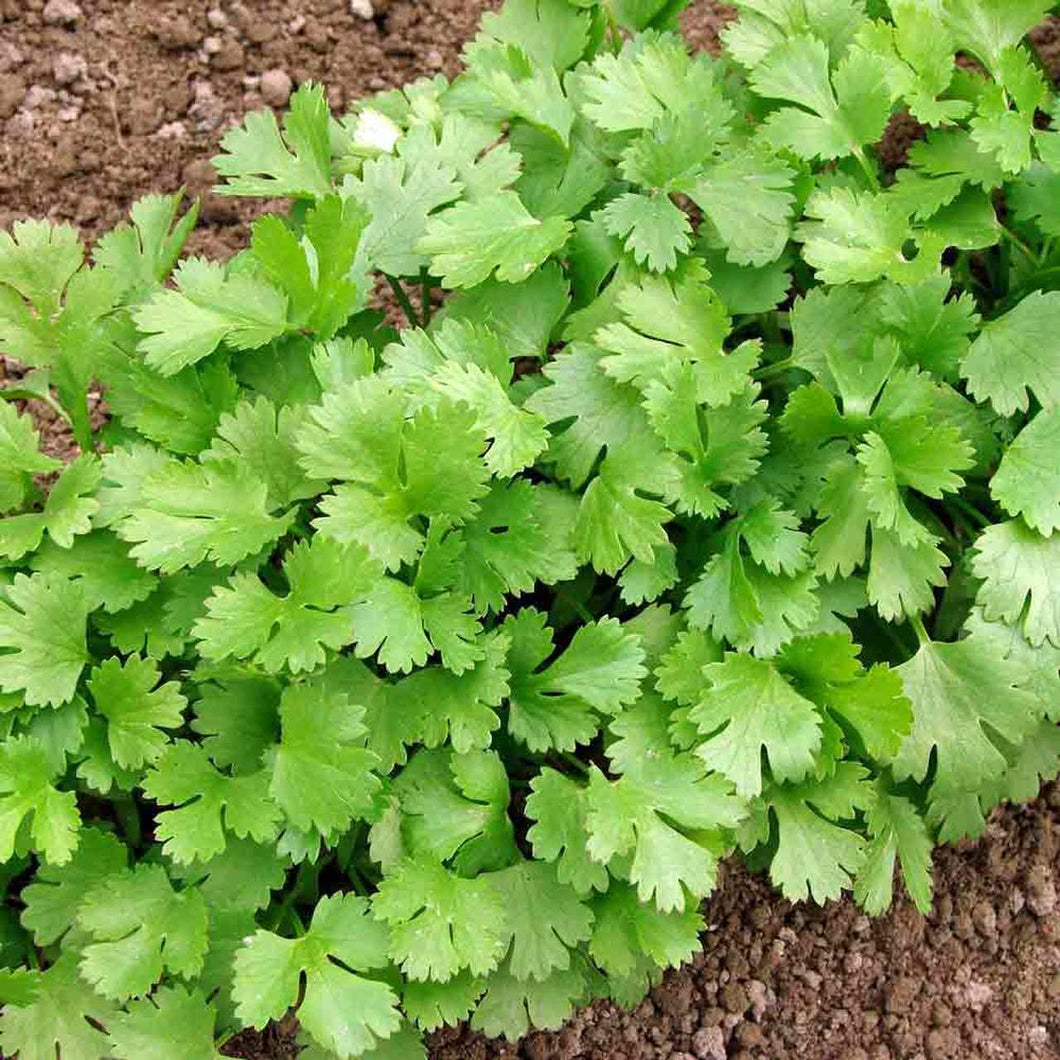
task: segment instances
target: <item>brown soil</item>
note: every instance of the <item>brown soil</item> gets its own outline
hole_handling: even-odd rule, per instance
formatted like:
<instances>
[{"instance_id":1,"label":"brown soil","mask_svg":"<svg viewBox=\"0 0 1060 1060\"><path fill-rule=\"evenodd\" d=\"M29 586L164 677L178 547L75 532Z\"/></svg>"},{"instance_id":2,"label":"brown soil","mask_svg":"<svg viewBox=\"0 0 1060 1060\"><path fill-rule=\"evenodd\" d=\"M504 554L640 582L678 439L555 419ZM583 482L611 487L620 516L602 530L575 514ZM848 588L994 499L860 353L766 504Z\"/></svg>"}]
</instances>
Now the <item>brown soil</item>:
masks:
<instances>
[{"instance_id":1,"label":"brown soil","mask_svg":"<svg viewBox=\"0 0 1060 1060\"><path fill-rule=\"evenodd\" d=\"M705 951L693 965L669 975L648 1001L629 1014L601 1002L580 1013L559 1033L534 1035L517 1044L489 1042L464 1030L440 1032L431 1043L433 1060L578 1060L1041 1060L1060 1057L1060 788L1052 788L1034 805L999 813L982 843L936 854L938 896L934 914L925 920L906 904L874 923L845 901L822 910L792 906L772 893L766 882L733 865L706 909ZM138 195L182 186L204 197L204 229L195 236L194 251L217 254L240 245L252 208L211 195L209 161L224 130L263 102L261 74L282 69L296 84L311 77L327 84L333 105L440 70L454 73L460 48L490 0L376 0L377 18L365 21L351 14L347 0L0 0L0 227L26 214L76 223L89 238L118 221ZM289 1026L238 1037L224 1051L251 1060L286 1060L295 1053ZM685 16L685 30L695 46L713 48L727 9L699 0ZM1055 21L1036 33L1036 42L1053 76L1060 72L1060 32ZM55 451L63 451L62 430L51 426L45 433Z\"/></svg>"}]
</instances>

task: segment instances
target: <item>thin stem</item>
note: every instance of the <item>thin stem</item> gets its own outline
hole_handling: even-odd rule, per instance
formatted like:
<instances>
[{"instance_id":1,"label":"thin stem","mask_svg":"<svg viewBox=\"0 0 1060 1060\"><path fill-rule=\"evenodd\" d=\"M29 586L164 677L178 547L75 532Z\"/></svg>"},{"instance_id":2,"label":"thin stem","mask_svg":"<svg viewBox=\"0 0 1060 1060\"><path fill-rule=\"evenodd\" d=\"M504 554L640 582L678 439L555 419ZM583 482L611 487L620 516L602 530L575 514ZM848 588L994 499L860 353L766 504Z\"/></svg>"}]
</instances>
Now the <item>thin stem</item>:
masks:
<instances>
[{"instance_id":1,"label":"thin stem","mask_svg":"<svg viewBox=\"0 0 1060 1060\"><path fill-rule=\"evenodd\" d=\"M794 359L791 355L787 357L754 370L751 376L758 381L765 381L783 373L794 366Z\"/></svg>"},{"instance_id":2,"label":"thin stem","mask_svg":"<svg viewBox=\"0 0 1060 1060\"><path fill-rule=\"evenodd\" d=\"M868 161L863 151L859 149L854 152L854 156L866 177L872 191L878 193L881 189L878 177Z\"/></svg>"},{"instance_id":3,"label":"thin stem","mask_svg":"<svg viewBox=\"0 0 1060 1060\"><path fill-rule=\"evenodd\" d=\"M1014 246L1020 250L1033 265L1037 268L1040 263L1039 258L1019 236L1002 222L999 222L1000 229L1004 237Z\"/></svg>"},{"instance_id":4,"label":"thin stem","mask_svg":"<svg viewBox=\"0 0 1060 1060\"><path fill-rule=\"evenodd\" d=\"M421 318L422 324L425 328L430 322L431 318L431 295L432 285L428 269L424 268L421 271L421 297L422 301L421 312Z\"/></svg>"},{"instance_id":5,"label":"thin stem","mask_svg":"<svg viewBox=\"0 0 1060 1060\"><path fill-rule=\"evenodd\" d=\"M922 619L919 615L914 615L910 617L910 622L917 636L919 644L923 646L931 643L931 639L928 634Z\"/></svg>"},{"instance_id":6,"label":"thin stem","mask_svg":"<svg viewBox=\"0 0 1060 1060\"><path fill-rule=\"evenodd\" d=\"M957 509L970 518L983 530L991 526L993 521L964 498L957 493L948 498L948 499Z\"/></svg>"},{"instance_id":7,"label":"thin stem","mask_svg":"<svg viewBox=\"0 0 1060 1060\"><path fill-rule=\"evenodd\" d=\"M574 754L570 752L559 752L560 756L567 764L572 766L584 775L588 775L589 771L589 767Z\"/></svg>"},{"instance_id":8,"label":"thin stem","mask_svg":"<svg viewBox=\"0 0 1060 1060\"><path fill-rule=\"evenodd\" d=\"M419 325L420 321L415 309L404 288L398 279L389 274L385 274L388 282L410 325L414 327Z\"/></svg>"}]
</instances>

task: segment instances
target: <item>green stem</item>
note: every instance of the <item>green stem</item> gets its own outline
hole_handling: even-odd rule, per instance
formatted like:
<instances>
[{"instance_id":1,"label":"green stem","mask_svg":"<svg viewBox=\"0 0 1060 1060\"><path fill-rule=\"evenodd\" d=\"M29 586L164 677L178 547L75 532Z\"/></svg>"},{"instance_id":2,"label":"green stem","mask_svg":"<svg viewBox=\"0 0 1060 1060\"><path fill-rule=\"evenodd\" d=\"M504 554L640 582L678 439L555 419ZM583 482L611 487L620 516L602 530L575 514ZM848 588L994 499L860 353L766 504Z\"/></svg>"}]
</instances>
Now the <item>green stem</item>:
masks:
<instances>
[{"instance_id":1,"label":"green stem","mask_svg":"<svg viewBox=\"0 0 1060 1060\"><path fill-rule=\"evenodd\" d=\"M422 326L425 327L430 323L431 317L431 302L430 298L431 294L432 286L428 269L424 268L421 271L421 296L422 300L421 315Z\"/></svg>"},{"instance_id":2,"label":"green stem","mask_svg":"<svg viewBox=\"0 0 1060 1060\"><path fill-rule=\"evenodd\" d=\"M910 617L910 622L917 636L919 644L923 646L932 642L926 630L925 626L921 617L917 614Z\"/></svg>"},{"instance_id":3,"label":"green stem","mask_svg":"<svg viewBox=\"0 0 1060 1060\"><path fill-rule=\"evenodd\" d=\"M999 222L1000 229L1003 235L1012 245L1020 250L1033 265L1037 268L1040 263L1039 257L1030 248L1018 235L1003 223Z\"/></svg>"},{"instance_id":4,"label":"green stem","mask_svg":"<svg viewBox=\"0 0 1060 1060\"><path fill-rule=\"evenodd\" d=\"M405 315L410 326L415 327L420 324L419 316L400 281L389 273L384 275Z\"/></svg>"},{"instance_id":5,"label":"green stem","mask_svg":"<svg viewBox=\"0 0 1060 1060\"><path fill-rule=\"evenodd\" d=\"M878 177L868 161L863 151L860 148L854 151L854 156L866 177L870 187L873 192L878 193L881 189Z\"/></svg>"},{"instance_id":6,"label":"green stem","mask_svg":"<svg viewBox=\"0 0 1060 1060\"><path fill-rule=\"evenodd\" d=\"M795 366L793 356L787 357L754 370L752 373L753 378L758 381L767 381Z\"/></svg>"},{"instance_id":7,"label":"green stem","mask_svg":"<svg viewBox=\"0 0 1060 1060\"><path fill-rule=\"evenodd\" d=\"M988 516L981 512L964 498L957 493L947 499L951 504L964 514L975 522L981 529L985 529L991 526L994 522Z\"/></svg>"},{"instance_id":8,"label":"green stem","mask_svg":"<svg viewBox=\"0 0 1060 1060\"><path fill-rule=\"evenodd\" d=\"M557 598L570 606L581 619L588 623L596 623L596 618L582 603L564 592L558 592Z\"/></svg>"},{"instance_id":9,"label":"green stem","mask_svg":"<svg viewBox=\"0 0 1060 1060\"><path fill-rule=\"evenodd\" d=\"M589 767L574 754L570 752L558 752L564 762L578 770L583 775L588 775L589 771Z\"/></svg>"}]
</instances>

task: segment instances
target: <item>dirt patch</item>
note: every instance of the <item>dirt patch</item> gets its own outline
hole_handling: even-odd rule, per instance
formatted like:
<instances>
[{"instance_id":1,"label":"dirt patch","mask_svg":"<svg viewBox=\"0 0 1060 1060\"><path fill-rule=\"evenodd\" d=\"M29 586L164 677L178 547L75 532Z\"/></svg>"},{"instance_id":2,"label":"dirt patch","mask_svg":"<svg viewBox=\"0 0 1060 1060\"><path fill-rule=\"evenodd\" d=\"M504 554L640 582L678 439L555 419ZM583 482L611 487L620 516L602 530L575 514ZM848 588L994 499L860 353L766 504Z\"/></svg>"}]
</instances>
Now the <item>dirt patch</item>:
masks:
<instances>
[{"instance_id":1,"label":"dirt patch","mask_svg":"<svg viewBox=\"0 0 1060 1060\"><path fill-rule=\"evenodd\" d=\"M924 920L907 904L872 922L847 901L819 910L784 902L761 880L732 865L706 908L705 951L692 966L670 974L649 1000L628 1014L602 1002L583 1011L558 1033L534 1035L517 1044L490 1042L461 1028L433 1036L432 1060L737 1060L1049 1060L1060 1057L1060 789L1052 788L1033 805L998 814L982 843L936 853L938 896L934 915ZM239 246L254 208L210 195L210 159L224 130L267 100L279 106L288 86L312 78L327 84L333 105L440 70L451 73L488 0L393 0L385 15L366 20L351 13L350 0L248 0L244 3L156 0L0 0L0 227L26 214L76 223L89 238L120 220L138 195L185 186L204 199L205 228L195 235L192 250L219 253ZM233 1039L224 1053L252 1060L286 1060L296 1054L290 1025ZM697 47L713 48L729 9L700 2L685 13L684 30ZM1035 42L1054 77L1060 70L1060 24L1054 20L1035 34ZM36 408L49 448L61 454L65 434L47 407Z\"/></svg>"}]
</instances>

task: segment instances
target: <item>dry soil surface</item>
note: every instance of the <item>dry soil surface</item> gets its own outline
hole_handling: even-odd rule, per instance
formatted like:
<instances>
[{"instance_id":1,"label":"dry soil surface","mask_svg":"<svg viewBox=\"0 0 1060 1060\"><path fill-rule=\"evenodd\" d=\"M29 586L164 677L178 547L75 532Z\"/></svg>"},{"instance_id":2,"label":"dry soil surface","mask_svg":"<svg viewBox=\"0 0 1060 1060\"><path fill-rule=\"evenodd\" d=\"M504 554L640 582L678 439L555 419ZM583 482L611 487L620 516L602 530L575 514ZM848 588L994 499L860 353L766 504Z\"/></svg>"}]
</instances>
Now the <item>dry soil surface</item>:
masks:
<instances>
[{"instance_id":1,"label":"dry soil surface","mask_svg":"<svg viewBox=\"0 0 1060 1060\"><path fill-rule=\"evenodd\" d=\"M431 1060L579 1060L1045 1060L1060 1056L1060 788L1052 788L1033 805L999 812L981 843L936 854L937 901L926 920L905 903L875 922L844 901L822 910L793 906L774 895L765 882L732 865L706 910L705 952L692 965L673 973L632 1013L601 1002L582 1011L560 1032L534 1035L518 1043L490 1042L461 1028L434 1036ZM460 46L472 33L487 0L376 0L374 19L357 15L365 0L77 0L0 0L0 227L26 214L73 222L89 237L118 221L138 195L184 187L204 199L204 222L191 249L213 254L238 247L253 208L212 195L209 162L221 135L249 109L283 103L291 86L311 77L327 84L332 105L427 74L456 71ZM255 1060L278 1060L295 1055L290 1025L230 1042L227 1053ZM684 17L687 35L698 47L713 48L727 9L699 0ZM1060 34L1054 21L1035 36L1054 77L1060 65ZM53 430L50 445L62 452L64 439Z\"/></svg>"}]
</instances>

